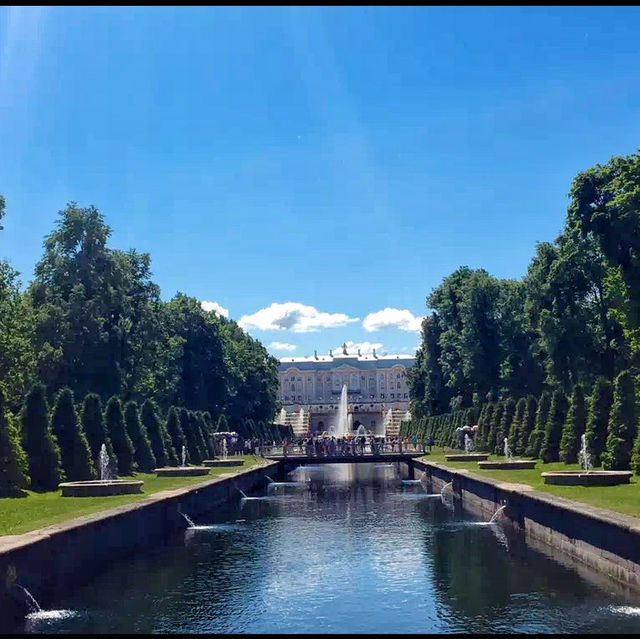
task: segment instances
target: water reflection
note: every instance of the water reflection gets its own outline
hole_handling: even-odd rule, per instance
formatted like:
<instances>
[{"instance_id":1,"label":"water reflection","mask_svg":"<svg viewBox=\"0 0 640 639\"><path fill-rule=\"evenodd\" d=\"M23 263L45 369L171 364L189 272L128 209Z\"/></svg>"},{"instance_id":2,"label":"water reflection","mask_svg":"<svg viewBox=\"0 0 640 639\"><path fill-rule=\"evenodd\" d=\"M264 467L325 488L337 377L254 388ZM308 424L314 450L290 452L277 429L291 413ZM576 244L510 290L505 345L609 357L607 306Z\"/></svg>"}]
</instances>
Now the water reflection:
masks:
<instances>
[{"instance_id":1,"label":"water reflection","mask_svg":"<svg viewBox=\"0 0 640 639\"><path fill-rule=\"evenodd\" d=\"M266 489L242 501L197 518L197 524L167 546L157 547L131 561L122 562L96 576L94 582L54 605L79 614L24 627L28 632L256 632L262 633L357 632L393 633L454 632L637 632L640 628L637 602L625 600L622 596L597 586L570 568L533 549L498 523L478 522L446 507L437 495L429 495L420 483L403 481L397 465L368 465L303 466L292 473L301 486Z\"/></svg>"}]
</instances>

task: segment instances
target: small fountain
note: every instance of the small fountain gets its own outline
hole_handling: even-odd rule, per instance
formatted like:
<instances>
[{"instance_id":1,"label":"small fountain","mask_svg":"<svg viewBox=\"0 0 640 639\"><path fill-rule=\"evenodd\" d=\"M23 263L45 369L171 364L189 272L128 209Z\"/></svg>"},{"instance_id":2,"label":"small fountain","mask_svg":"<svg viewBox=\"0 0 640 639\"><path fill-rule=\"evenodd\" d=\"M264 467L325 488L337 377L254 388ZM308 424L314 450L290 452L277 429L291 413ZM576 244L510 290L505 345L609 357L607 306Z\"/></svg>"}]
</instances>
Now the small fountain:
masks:
<instances>
[{"instance_id":1,"label":"small fountain","mask_svg":"<svg viewBox=\"0 0 640 639\"><path fill-rule=\"evenodd\" d=\"M490 523L496 523L497 518L502 514L507 507L507 506L506 502L505 504L499 507L495 512L491 518L489 522Z\"/></svg>"},{"instance_id":2,"label":"small fountain","mask_svg":"<svg viewBox=\"0 0 640 639\"><path fill-rule=\"evenodd\" d=\"M109 466L110 460L106 449L106 445L103 443L100 450L99 455L100 480L95 480L64 482L59 484L63 497L82 497L105 496L142 493L143 480L132 480L116 479L112 478Z\"/></svg>"},{"instance_id":3,"label":"small fountain","mask_svg":"<svg viewBox=\"0 0 640 639\"><path fill-rule=\"evenodd\" d=\"M528 460L514 459L512 452L508 444L508 438L504 437L504 451L505 461L482 461L478 463L478 467L485 469L502 470L533 469L536 464L536 460Z\"/></svg>"},{"instance_id":4,"label":"small fountain","mask_svg":"<svg viewBox=\"0 0 640 639\"><path fill-rule=\"evenodd\" d=\"M347 426L348 432L352 432L353 428L353 415L350 413L349 412L347 419Z\"/></svg>"},{"instance_id":5,"label":"small fountain","mask_svg":"<svg viewBox=\"0 0 640 639\"><path fill-rule=\"evenodd\" d=\"M474 451L475 447L473 439L467 434L465 434L464 437L464 441L465 453L470 453Z\"/></svg>"},{"instance_id":6,"label":"small fountain","mask_svg":"<svg viewBox=\"0 0 640 639\"><path fill-rule=\"evenodd\" d=\"M188 466L186 462L187 450L185 445L183 444L181 454L181 466L177 467L163 467L154 469L154 471L158 477L183 477L208 475L210 471L210 468L203 466Z\"/></svg>"},{"instance_id":7,"label":"small fountain","mask_svg":"<svg viewBox=\"0 0 640 639\"><path fill-rule=\"evenodd\" d=\"M242 458L228 458L228 450L226 436L222 437L220 446L222 459L203 460L202 465L207 468L218 467L228 467L243 466L244 462Z\"/></svg>"},{"instance_id":8,"label":"small fountain","mask_svg":"<svg viewBox=\"0 0 640 639\"><path fill-rule=\"evenodd\" d=\"M581 434L581 448L578 456L580 464L582 470L576 471L557 471L543 472L542 476L546 484L567 485L600 486L605 486L623 484L629 483L632 473L631 471L600 470L594 471L587 445L586 437L586 433Z\"/></svg>"}]
</instances>

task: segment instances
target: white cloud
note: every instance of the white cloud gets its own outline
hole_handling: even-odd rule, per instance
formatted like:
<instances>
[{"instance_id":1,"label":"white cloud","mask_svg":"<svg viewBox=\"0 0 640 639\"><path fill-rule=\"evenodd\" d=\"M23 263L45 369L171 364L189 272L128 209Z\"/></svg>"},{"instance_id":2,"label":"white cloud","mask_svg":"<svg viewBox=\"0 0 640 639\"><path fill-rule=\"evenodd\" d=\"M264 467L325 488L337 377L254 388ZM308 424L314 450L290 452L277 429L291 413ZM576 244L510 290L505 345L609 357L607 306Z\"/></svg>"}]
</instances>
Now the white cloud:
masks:
<instances>
[{"instance_id":1,"label":"white cloud","mask_svg":"<svg viewBox=\"0 0 640 639\"><path fill-rule=\"evenodd\" d=\"M390 327L406 331L412 331L419 332L421 328L422 317L416 317L408 309L397 309L388 307L380 311L368 314L363 321L363 326L367 332L371 332Z\"/></svg>"},{"instance_id":2,"label":"white cloud","mask_svg":"<svg viewBox=\"0 0 640 639\"><path fill-rule=\"evenodd\" d=\"M268 347L272 349L278 351L287 351L292 352L296 350L296 345L281 342L277 341L273 341Z\"/></svg>"},{"instance_id":3,"label":"white cloud","mask_svg":"<svg viewBox=\"0 0 640 639\"><path fill-rule=\"evenodd\" d=\"M359 318L351 318L347 315L342 313L328 313L318 311L315 307L293 302L273 303L268 307L262 309L251 315L244 315L238 323L244 329L254 328L261 330L289 330L296 333L315 332L322 328L343 326L349 323L359 321Z\"/></svg>"},{"instance_id":4,"label":"white cloud","mask_svg":"<svg viewBox=\"0 0 640 639\"><path fill-rule=\"evenodd\" d=\"M406 346L401 348L401 352L405 353L415 354L421 345L419 344L416 345L411 347L406 347Z\"/></svg>"},{"instance_id":5,"label":"white cloud","mask_svg":"<svg viewBox=\"0 0 640 639\"><path fill-rule=\"evenodd\" d=\"M201 301L201 306L204 311L208 312L212 311L223 317L228 318L229 316L229 310L223 307L215 301Z\"/></svg>"},{"instance_id":6,"label":"white cloud","mask_svg":"<svg viewBox=\"0 0 640 639\"><path fill-rule=\"evenodd\" d=\"M358 349L360 349L362 355L372 354L374 347L379 355L384 344L380 343L373 343L369 342L355 343L352 341L346 341L347 351L348 355L357 355ZM342 354L342 344L332 349L334 354Z\"/></svg>"}]
</instances>

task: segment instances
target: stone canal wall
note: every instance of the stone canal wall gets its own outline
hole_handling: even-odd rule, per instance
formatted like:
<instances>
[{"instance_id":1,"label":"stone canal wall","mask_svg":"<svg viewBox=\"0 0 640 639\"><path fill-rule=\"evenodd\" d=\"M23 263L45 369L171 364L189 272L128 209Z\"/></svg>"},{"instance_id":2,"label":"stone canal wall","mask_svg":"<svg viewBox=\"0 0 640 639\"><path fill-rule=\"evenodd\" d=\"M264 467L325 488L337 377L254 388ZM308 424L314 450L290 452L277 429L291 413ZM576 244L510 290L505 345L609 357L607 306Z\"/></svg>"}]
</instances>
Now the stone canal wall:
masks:
<instances>
[{"instance_id":1,"label":"stone canal wall","mask_svg":"<svg viewBox=\"0 0 640 639\"><path fill-rule=\"evenodd\" d=\"M613 512L531 489L528 485L502 482L433 462L414 461L416 469L426 472L429 489L439 493L445 484L452 482L454 498L462 508L485 520L489 520L499 507L507 504L503 514L511 525L523 533L533 546L543 545L561 552L577 562L614 580L637 594L640 590L640 519Z\"/></svg>"},{"instance_id":2,"label":"stone canal wall","mask_svg":"<svg viewBox=\"0 0 640 639\"><path fill-rule=\"evenodd\" d=\"M20 535L0 537L0 630L11 626L26 613L24 597L19 596L21 591L7 582L7 575L15 574L18 583L29 590L44 609L57 598L79 585L91 580L96 571L115 561L132 555L139 549L163 542L177 532L186 528L186 521L180 513L185 512L193 519L223 503L238 499L240 490L249 491L268 482L264 476L275 471L276 462L269 462L264 466L240 471L191 486L160 492L138 501Z\"/></svg>"}]
</instances>

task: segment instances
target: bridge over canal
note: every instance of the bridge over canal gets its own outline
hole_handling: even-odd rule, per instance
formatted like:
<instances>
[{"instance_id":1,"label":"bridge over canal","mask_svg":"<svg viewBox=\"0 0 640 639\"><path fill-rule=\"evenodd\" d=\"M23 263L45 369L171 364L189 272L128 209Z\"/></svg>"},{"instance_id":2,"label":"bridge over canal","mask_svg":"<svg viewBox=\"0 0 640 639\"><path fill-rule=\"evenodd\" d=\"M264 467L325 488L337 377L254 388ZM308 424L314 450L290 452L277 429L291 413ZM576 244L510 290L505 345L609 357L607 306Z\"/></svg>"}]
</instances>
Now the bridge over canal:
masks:
<instances>
[{"instance_id":1,"label":"bridge over canal","mask_svg":"<svg viewBox=\"0 0 640 639\"><path fill-rule=\"evenodd\" d=\"M427 453L417 452L403 452L401 453L388 453L355 455L317 456L312 456L301 454L288 455L278 454L264 455L267 460L280 462L278 471L285 474L297 467L301 465L311 464L315 465L322 464L351 464L374 463L407 463L409 475L410 480L415 478L415 459L423 457Z\"/></svg>"}]
</instances>

